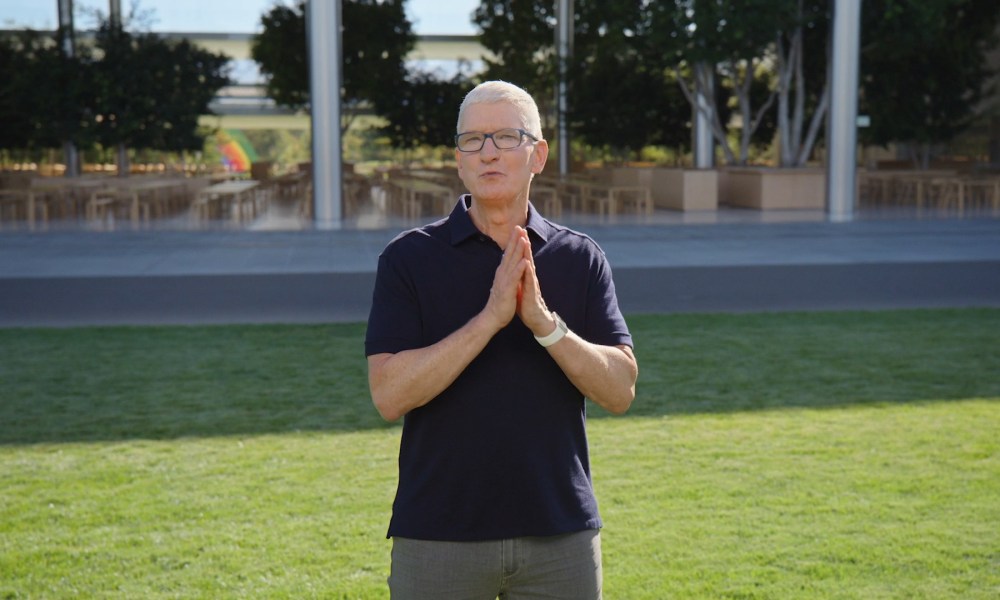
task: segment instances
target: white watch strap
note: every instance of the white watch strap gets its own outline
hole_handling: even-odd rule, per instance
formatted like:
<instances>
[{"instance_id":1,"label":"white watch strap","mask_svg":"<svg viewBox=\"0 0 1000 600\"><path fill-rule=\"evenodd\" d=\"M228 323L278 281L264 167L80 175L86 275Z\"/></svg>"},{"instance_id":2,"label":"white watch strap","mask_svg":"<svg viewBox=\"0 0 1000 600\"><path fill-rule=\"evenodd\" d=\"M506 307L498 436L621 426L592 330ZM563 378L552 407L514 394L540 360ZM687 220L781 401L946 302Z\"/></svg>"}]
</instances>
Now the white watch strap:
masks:
<instances>
[{"instance_id":1,"label":"white watch strap","mask_svg":"<svg viewBox=\"0 0 1000 600\"><path fill-rule=\"evenodd\" d=\"M536 340L541 346L546 347L553 345L564 337L568 332L568 328L562 319L553 311L552 315L556 322L556 329L551 333L543 337L534 336Z\"/></svg>"}]
</instances>

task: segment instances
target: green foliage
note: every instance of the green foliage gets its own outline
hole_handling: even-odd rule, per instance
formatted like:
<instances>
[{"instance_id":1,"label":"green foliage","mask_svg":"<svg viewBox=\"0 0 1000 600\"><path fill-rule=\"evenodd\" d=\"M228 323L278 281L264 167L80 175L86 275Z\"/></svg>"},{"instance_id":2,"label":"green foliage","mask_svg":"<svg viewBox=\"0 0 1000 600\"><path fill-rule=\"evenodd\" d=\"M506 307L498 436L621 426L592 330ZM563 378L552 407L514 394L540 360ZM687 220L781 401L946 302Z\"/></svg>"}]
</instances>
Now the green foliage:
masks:
<instances>
[{"instance_id":1,"label":"green foliage","mask_svg":"<svg viewBox=\"0 0 1000 600\"><path fill-rule=\"evenodd\" d=\"M471 82L460 73L447 82L427 73L411 73L402 85L397 86L397 93L390 98L384 98L388 103L377 107L377 112L387 120L388 124L380 130L395 148L408 149L423 145L453 147L456 122L459 108L464 97L472 87Z\"/></svg>"},{"instance_id":2,"label":"green foliage","mask_svg":"<svg viewBox=\"0 0 1000 600\"><path fill-rule=\"evenodd\" d=\"M30 113L31 91L26 78L20 75L30 67L27 53L21 48L30 47L34 44L23 35L18 39L12 36L0 36L0 122L4 123L4 127L0 128L0 148L26 148L31 142L33 129L31 121L23 117Z\"/></svg>"},{"instance_id":3,"label":"green foliage","mask_svg":"<svg viewBox=\"0 0 1000 600\"><path fill-rule=\"evenodd\" d=\"M689 144L688 124L690 113L665 66L667 59L649 50L653 34L649 24L650 3L633 1L612 3L593 0L576 0L575 5L573 55L568 67L570 126L575 136L593 147L609 147L620 156L627 156L652 143L679 147ZM488 61L484 78L505 80L517 83L532 93L548 126L552 126L554 90L558 65L555 44L555 3L539 0L484 0L475 12L474 20L481 30L480 41L497 59Z\"/></svg>"},{"instance_id":4,"label":"green foliage","mask_svg":"<svg viewBox=\"0 0 1000 600\"><path fill-rule=\"evenodd\" d=\"M187 41L171 42L151 33L132 33L105 20L101 22L93 49L81 43L73 57L65 57L58 46L59 32L53 40L29 29L1 42L0 70L7 69L0 98L0 115L9 126L0 135L0 147L15 148L56 147L71 139L82 150L93 149L95 142L109 148L124 143L136 149L171 151L201 149L204 133L198 129L198 116L209 113L208 105L219 89L230 82L225 73L228 57L197 48Z\"/></svg>"},{"instance_id":5,"label":"green foliage","mask_svg":"<svg viewBox=\"0 0 1000 600\"><path fill-rule=\"evenodd\" d=\"M859 132L866 143L882 145L902 142L925 148L931 145L946 142L967 127L976 114L975 110L987 92L985 83L991 75L985 54L997 45L996 31L1000 20L1000 3L990 0L873 0L863 3L863 47L861 57L861 94L859 111L871 117L871 125Z\"/></svg>"},{"instance_id":6,"label":"green foliage","mask_svg":"<svg viewBox=\"0 0 1000 600\"><path fill-rule=\"evenodd\" d=\"M309 92L309 79L307 49L307 38L305 16L305 2L301 1L293 6L277 4L261 17L262 32L254 36L251 45L251 56L257 63L266 83L266 94L280 105L296 108L304 107L308 104Z\"/></svg>"},{"instance_id":7,"label":"green foliage","mask_svg":"<svg viewBox=\"0 0 1000 600\"><path fill-rule=\"evenodd\" d=\"M692 107L696 106L696 92L714 87L716 91L715 111L717 116L711 124L714 137L729 164L746 164L753 145L770 143L776 130L782 137L782 163L789 166L800 165L809 154L818 136L825 113L825 106L819 102L826 79L826 0L732 0L720 2L697 2L687 0L674 3L650 3L655 43L649 48L654 57L663 52L671 56L664 68L676 70L679 83ZM728 106L741 116L736 127L724 112ZM776 99L778 114L773 110Z\"/></svg>"},{"instance_id":8,"label":"green foliage","mask_svg":"<svg viewBox=\"0 0 1000 600\"><path fill-rule=\"evenodd\" d=\"M678 147L690 146L689 124L690 110L673 81L661 69L652 69L637 55L616 56L598 52L574 66L570 116L573 134L592 146L607 145L621 152L639 151L643 147L656 144Z\"/></svg>"},{"instance_id":9,"label":"green foliage","mask_svg":"<svg viewBox=\"0 0 1000 600\"><path fill-rule=\"evenodd\" d=\"M497 58L485 60L487 68L483 76L484 80L505 80L520 86L531 93L538 105L545 126L554 108L555 84L558 66L554 42L556 15L554 2L545 0L483 0L473 13L473 21L480 29L480 43ZM581 4L579 0L576 4L578 11Z\"/></svg>"},{"instance_id":10,"label":"green foliage","mask_svg":"<svg viewBox=\"0 0 1000 600\"><path fill-rule=\"evenodd\" d=\"M255 129L242 131L260 156L286 167L310 161L311 157L311 132L307 129L301 130L279 129Z\"/></svg>"},{"instance_id":11,"label":"green foliage","mask_svg":"<svg viewBox=\"0 0 1000 600\"><path fill-rule=\"evenodd\" d=\"M170 42L153 33L132 33L106 20L96 33L96 48L102 58L93 65L94 79L91 84L97 93L93 107L96 138L107 147L123 144L137 148L148 148L166 151L196 150L201 148L204 140L198 127L198 116L211 113L208 106L219 90L230 82L225 72L229 58L196 47L186 40Z\"/></svg>"},{"instance_id":12,"label":"green foliage","mask_svg":"<svg viewBox=\"0 0 1000 600\"><path fill-rule=\"evenodd\" d=\"M403 0L345 0L342 4L342 84L345 107L356 108L365 103L384 105L396 93L405 74L404 58L415 46L415 36L405 15ZM266 81L268 95L279 104L294 108L308 108L310 94L305 0L300 0L291 6L277 4L261 18L262 32L255 36L251 44L251 56L259 64Z\"/></svg>"},{"instance_id":13,"label":"green foliage","mask_svg":"<svg viewBox=\"0 0 1000 600\"><path fill-rule=\"evenodd\" d=\"M418 72L407 72L404 61L417 40L405 15L404 1L346 0L342 3L343 98L345 118L341 128L347 129L354 115L370 107L389 124L380 131L398 148L410 148L420 145L450 144L459 102L471 85L461 73L450 80L442 80L430 74ZM292 6L277 5L262 17L263 31L253 39L250 56L258 63L267 83L267 95L280 104L295 108L309 108L309 78L306 41L305 2L301 0Z\"/></svg>"},{"instance_id":14,"label":"green foliage","mask_svg":"<svg viewBox=\"0 0 1000 600\"><path fill-rule=\"evenodd\" d=\"M415 45L416 39L405 13L405 0L343 0L342 4L343 28L343 85L346 96L345 101L348 107L356 106L364 102L380 105L396 94L406 75L405 58Z\"/></svg>"},{"instance_id":15,"label":"green foliage","mask_svg":"<svg viewBox=\"0 0 1000 600\"><path fill-rule=\"evenodd\" d=\"M0 123L0 148L54 148L69 140L75 141L79 147L86 147L92 142L94 89L91 84L93 69L93 59L87 48L79 48L74 57L65 57L58 46L60 31L53 38L30 30L24 30L0 41Z\"/></svg>"},{"instance_id":16,"label":"green foliage","mask_svg":"<svg viewBox=\"0 0 1000 600\"><path fill-rule=\"evenodd\" d=\"M595 97L612 91L608 76L618 71L619 99L611 104L645 119L651 116L631 81L633 75L648 81L651 94L656 95L661 85L657 70L673 71L692 106L695 91L709 83L696 78L695 64L711 64L717 92L725 92L715 103L720 115L712 130L730 163L746 162L752 144L769 143L776 130L781 136L781 164L803 165L822 136L825 114L826 59L829 40L830 4L825 0L729 0L717 2L680 2L622 3L578 2L576 28L580 58L577 78L590 83L574 87L574 100L585 115L581 135L623 137L630 127L627 121L603 134L589 133L586 128L602 127ZM864 44L862 52L861 111L872 116L872 126L860 132L865 142L885 145L898 141L924 147L947 141L967 127L986 93L985 84L990 78L985 52L995 47L1000 5L993 0L878 0L862 3ZM728 107L740 112L738 137L722 113ZM634 63L623 57L622 48L642 48L643 59ZM519 2L486 2L484 6L518 8ZM659 115L658 119L677 129L668 115ZM621 146L621 141L606 137L602 143ZM521 50L526 56L537 48L530 46Z\"/></svg>"},{"instance_id":17,"label":"green foliage","mask_svg":"<svg viewBox=\"0 0 1000 600\"><path fill-rule=\"evenodd\" d=\"M570 118L574 134L593 146L607 145L622 154L638 151L647 145L664 145L676 148L690 146L689 122L691 113L671 73L664 66L662 59L656 61L647 50L651 34L643 4L635 2L611 3L584 2L578 4L573 60L570 67Z\"/></svg>"}]
</instances>

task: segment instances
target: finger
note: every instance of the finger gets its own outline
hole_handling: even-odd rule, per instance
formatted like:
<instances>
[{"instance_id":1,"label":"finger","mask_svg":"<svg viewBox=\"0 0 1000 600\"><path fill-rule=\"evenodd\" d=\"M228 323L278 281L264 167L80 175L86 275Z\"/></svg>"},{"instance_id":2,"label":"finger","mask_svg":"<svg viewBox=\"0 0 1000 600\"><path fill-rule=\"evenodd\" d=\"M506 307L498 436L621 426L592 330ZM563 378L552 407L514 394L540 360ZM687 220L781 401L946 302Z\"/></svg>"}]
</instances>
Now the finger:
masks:
<instances>
[{"instance_id":1,"label":"finger","mask_svg":"<svg viewBox=\"0 0 1000 600\"><path fill-rule=\"evenodd\" d=\"M518 226L515 227L515 232L523 242L524 248L523 254L525 258L532 260L531 242L527 232L528 231Z\"/></svg>"},{"instance_id":2,"label":"finger","mask_svg":"<svg viewBox=\"0 0 1000 600\"><path fill-rule=\"evenodd\" d=\"M524 271L521 277L521 285L524 291L524 295L532 299L538 295L538 288L537 277L534 263L530 254L524 259Z\"/></svg>"},{"instance_id":3,"label":"finger","mask_svg":"<svg viewBox=\"0 0 1000 600\"><path fill-rule=\"evenodd\" d=\"M506 258L513 255L517 248L520 242L521 238L517 230L519 228L515 227L510 236L504 251L504 257Z\"/></svg>"}]
</instances>

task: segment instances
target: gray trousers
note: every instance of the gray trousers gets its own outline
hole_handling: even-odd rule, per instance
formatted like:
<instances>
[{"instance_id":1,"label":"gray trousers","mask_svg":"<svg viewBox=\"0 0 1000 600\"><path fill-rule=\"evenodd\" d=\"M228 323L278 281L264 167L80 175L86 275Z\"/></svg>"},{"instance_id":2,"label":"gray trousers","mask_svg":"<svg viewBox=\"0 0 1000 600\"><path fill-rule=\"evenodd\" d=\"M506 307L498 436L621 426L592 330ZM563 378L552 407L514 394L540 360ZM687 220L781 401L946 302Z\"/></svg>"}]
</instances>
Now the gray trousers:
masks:
<instances>
[{"instance_id":1,"label":"gray trousers","mask_svg":"<svg viewBox=\"0 0 1000 600\"><path fill-rule=\"evenodd\" d=\"M599 529L549 537L530 537L478 542L444 542L393 537L391 573L388 581L392 600L512 600L533 599L600 600L602 583L601 549Z\"/></svg>"}]
</instances>

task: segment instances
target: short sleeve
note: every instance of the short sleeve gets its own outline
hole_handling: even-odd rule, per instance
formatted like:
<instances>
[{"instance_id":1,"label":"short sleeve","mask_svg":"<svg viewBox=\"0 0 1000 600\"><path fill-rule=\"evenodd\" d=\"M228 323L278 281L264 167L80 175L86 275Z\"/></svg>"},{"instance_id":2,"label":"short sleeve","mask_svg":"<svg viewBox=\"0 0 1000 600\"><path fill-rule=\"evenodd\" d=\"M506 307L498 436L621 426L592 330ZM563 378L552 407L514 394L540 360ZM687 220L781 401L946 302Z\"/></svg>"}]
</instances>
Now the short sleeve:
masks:
<instances>
[{"instance_id":1,"label":"short sleeve","mask_svg":"<svg viewBox=\"0 0 1000 600\"><path fill-rule=\"evenodd\" d=\"M421 338L420 313L418 298L412 276L401 254L390 245L380 254L366 335L365 346L366 356L383 353L397 353L401 351L418 347Z\"/></svg>"},{"instance_id":2,"label":"short sleeve","mask_svg":"<svg viewBox=\"0 0 1000 600\"><path fill-rule=\"evenodd\" d=\"M586 327L583 337L596 344L611 346L623 345L632 346L632 338L618 304L611 268L603 252L597 249L594 257L591 275L591 281L588 288Z\"/></svg>"}]
</instances>

